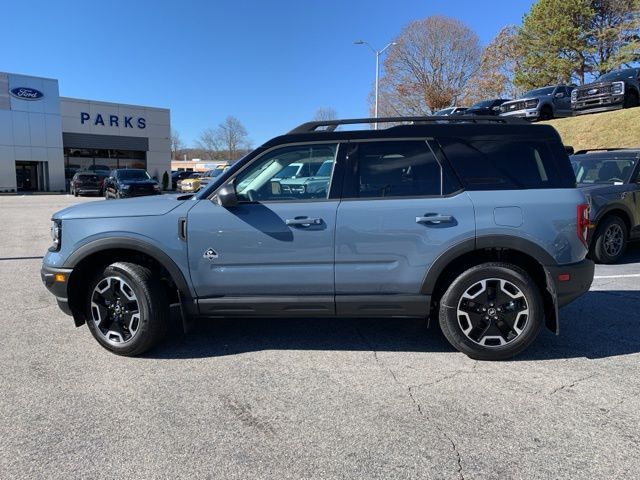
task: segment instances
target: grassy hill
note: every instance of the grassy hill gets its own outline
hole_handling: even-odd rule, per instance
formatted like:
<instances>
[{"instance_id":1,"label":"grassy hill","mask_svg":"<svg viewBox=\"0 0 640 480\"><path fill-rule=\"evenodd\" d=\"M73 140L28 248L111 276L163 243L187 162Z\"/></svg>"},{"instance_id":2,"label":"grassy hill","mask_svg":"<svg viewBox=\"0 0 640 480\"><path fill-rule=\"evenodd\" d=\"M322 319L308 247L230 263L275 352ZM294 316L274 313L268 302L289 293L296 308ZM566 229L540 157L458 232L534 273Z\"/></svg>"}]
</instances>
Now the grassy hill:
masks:
<instances>
[{"instance_id":1,"label":"grassy hill","mask_svg":"<svg viewBox=\"0 0 640 480\"><path fill-rule=\"evenodd\" d=\"M575 150L594 148L631 147L640 147L640 107L629 109L585 115L542 122L554 126L561 136L564 144L573 146Z\"/></svg>"}]
</instances>

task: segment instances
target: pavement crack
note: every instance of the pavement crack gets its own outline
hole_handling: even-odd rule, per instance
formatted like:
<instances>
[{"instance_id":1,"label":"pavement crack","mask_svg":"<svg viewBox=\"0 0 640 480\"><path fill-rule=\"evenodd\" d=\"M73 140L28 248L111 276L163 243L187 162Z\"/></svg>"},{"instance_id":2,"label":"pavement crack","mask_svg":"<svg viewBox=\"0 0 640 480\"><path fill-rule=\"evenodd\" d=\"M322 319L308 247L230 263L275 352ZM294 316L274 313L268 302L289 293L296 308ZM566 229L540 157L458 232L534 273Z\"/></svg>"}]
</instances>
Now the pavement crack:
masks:
<instances>
[{"instance_id":1,"label":"pavement crack","mask_svg":"<svg viewBox=\"0 0 640 480\"><path fill-rule=\"evenodd\" d=\"M445 438L449 443L456 457L457 468L457 472L460 480L465 480L463 469L462 457L456 443L450 435L444 431L438 423L431 419L429 415L424 412L421 404L415 396L413 390L421 386L407 386L401 383L394 371L383 362L379 357L377 351L374 346L356 326L356 332L363 342L371 351L376 363L381 368L389 373L395 383L403 389L407 394L418 414L433 426L441 436ZM451 378L461 373L468 373L468 371L458 371L447 377ZM478 363L477 360L471 369L471 371L475 369ZM434 384L445 379L444 378L432 383Z\"/></svg>"},{"instance_id":2,"label":"pavement crack","mask_svg":"<svg viewBox=\"0 0 640 480\"><path fill-rule=\"evenodd\" d=\"M568 384L564 384L552 390L549 394L549 395L553 395L563 390L575 387L575 386L584 381L594 377L597 375L595 374L590 374L590 375L583 377L573 381L572 383Z\"/></svg>"}]
</instances>

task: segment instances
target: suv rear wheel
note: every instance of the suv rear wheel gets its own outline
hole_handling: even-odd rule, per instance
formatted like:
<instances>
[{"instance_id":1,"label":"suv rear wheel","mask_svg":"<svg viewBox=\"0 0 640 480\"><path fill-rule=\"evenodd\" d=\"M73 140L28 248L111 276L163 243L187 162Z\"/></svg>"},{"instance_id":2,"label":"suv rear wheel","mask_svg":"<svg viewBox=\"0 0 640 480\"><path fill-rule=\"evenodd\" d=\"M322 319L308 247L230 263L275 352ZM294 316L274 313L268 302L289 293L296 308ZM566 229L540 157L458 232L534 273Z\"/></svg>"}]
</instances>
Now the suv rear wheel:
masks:
<instances>
[{"instance_id":1,"label":"suv rear wheel","mask_svg":"<svg viewBox=\"0 0 640 480\"><path fill-rule=\"evenodd\" d=\"M133 263L117 262L102 269L91 282L86 296L87 314L87 324L94 338L105 348L117 354L128 356L138 355L150 349L160 341L168 324L169 306L162 286L149 269Z\"/></svg>"},{"instance_id":2,"label":"suv rear wheel","mask_svg":"<svg viewBox=\"0 0 640 480\"><path fill-rule=\"evenodd\" d=\"M592 242L592 256L598 263L611 264L617 262L623 255L626 247L627 239L627 229L626 225L622 219L615 215L611 215L603 220L598 226Z\"/></svg>"},{"instance_id":3,"label":"suv rear wheel","mask_svg":"<svg viewBox=\"0 0 640 480\"><path fill-rule=\"evenodd\" d=\"M485 263L471 268L459 275L448 288L440 302L439 322L444 335L455 348L472 358L480 360L500 360L513 357L528 347L537 336L543 324L543 311L541 295L533 279L523 270L515 265L504 263Z\"/></svg>"}]
</instances>

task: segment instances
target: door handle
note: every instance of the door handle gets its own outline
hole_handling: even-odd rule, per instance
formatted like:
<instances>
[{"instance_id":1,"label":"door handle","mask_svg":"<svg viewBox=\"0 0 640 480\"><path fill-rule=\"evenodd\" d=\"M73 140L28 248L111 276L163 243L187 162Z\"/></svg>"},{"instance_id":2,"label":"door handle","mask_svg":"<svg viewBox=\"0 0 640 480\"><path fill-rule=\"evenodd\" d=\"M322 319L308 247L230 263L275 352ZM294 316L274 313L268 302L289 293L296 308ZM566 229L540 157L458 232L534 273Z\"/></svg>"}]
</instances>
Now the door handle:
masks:
<instances>
[{"instance_id":1,"label":"door handle","mask_svg":"<svg viewBox=\"0 0 640 480\"><path fill-rule=\"evenodd\" d=\"M297 226L308 227L312 225L322 225L322 220L323 219L319 218L297 217L293 219L286 219L285 221L286 225L291 226Z\"/></svg>"},{"instance_id":2,"label":"door handle","mask_svg":"<svg viewBox=\"0 0 640 480\"><path fill-rule=\"evenodd\" d=\"M450 215L432 215L428 216L420 216L416 217L416 223L422 223L420 224L428 223L432 224L451 223L454 221L454 217Z\"/></svg>"}]
</instances>

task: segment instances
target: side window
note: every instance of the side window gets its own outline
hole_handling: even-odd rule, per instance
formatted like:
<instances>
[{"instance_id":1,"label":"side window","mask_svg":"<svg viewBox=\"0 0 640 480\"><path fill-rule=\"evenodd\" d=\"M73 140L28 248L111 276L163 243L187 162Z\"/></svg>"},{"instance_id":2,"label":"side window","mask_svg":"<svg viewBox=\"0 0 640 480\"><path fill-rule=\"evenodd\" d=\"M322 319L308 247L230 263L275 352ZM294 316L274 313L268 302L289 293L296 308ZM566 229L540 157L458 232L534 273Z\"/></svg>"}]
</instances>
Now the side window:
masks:
<instances>
[{"instance_id":1,"label":"side window","mask_svg":"<svg viewBox=\"0 0 640 480\"><path fill-rule=\"evenodd\" d=\"M303 145L281 148L266 154L237 175L234 181L238 200L243 202L308 200L328 198L330 182L337 151L337 144L318 144L316 145Z\"/></svg>"},{"instance_id":2,"label":"side window","mask_svg":"<svg viewBox=\"0 0 640 480\"><path fill-rule=\"evenodd\" d=\"M571 187L574 180L564 182L554 162L564 160L556 159L547 145L543 141L505 140L486 140L480 139L440 138L439 141L446 156L466 188L470 190L497 190L520 189L557 188Z\"/></svg>"},{"instance_id":3,"label":"side window","mask_svg":"<svg viewBox=\"0 0 640 480\"><path fill-rule=\"evenodd\" d=\"M442 189L442 178L441 169L439 164L425 141L374 141L353 144L349 153L350 169L350 177L345 186L344 198L412 197L419 196L440 196Z\"/></svg>"}]
</instances>

